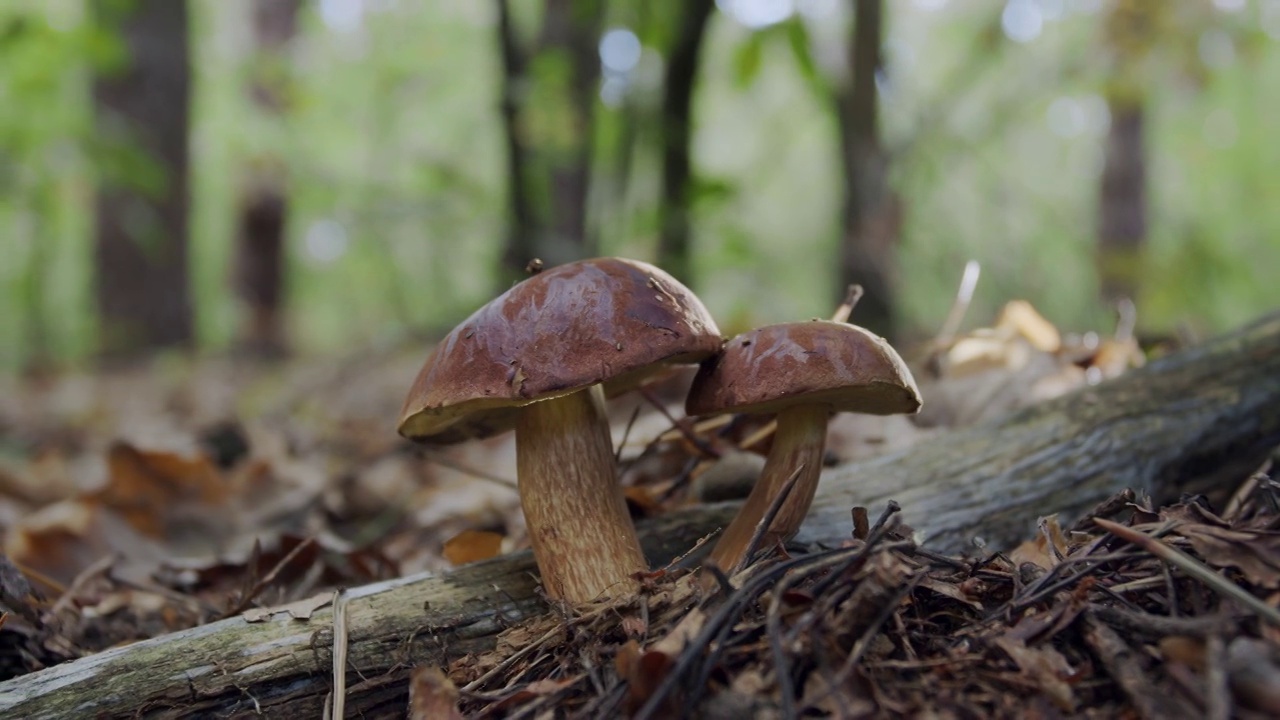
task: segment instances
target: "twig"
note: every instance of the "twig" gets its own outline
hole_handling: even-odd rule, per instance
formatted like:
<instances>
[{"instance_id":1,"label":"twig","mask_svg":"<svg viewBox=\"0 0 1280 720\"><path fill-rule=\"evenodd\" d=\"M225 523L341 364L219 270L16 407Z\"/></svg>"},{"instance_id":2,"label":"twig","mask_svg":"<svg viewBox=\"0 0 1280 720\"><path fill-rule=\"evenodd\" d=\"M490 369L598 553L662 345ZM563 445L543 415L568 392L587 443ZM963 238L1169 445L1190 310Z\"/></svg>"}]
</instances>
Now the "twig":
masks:
<instances>
[{"instance_id":1,"label":"twig","mask_svg":"<svg viewBox=\"0 0 1280 720\"><path fill-rule=\"evenodd\" d=\"M439 452L427 451L421 456L428 461L471 476L498 484L511 489L517 489L517 482L512 480L483 471L469 466L447 457Z\"/></svg>"},{"instance_id":2,"label":"twig","mask_svg":"<svg viewBox=\"0 0 1280 720\"><path fill-rule=\"evenodd\" d=\"M1229 720L1232 716L1232 701L1228 683L1225 644L1222 635L1212 634L1207 638L1205 650L1206 720Z\"/></svg>"},{"instance_id":3,"label":"twig","mask_svg":"<svg viewBox=\"0 0 1280 720\"><path fill-rule=\"evenodd\" d=\"M117 558L116 553L111 553L100 558L81 571L53 605L49 613L57 617L60 612L69 608L77 595L90 580L109 571Z\"/></svg>"},{"instance_id":4,"label":"twig","mask_svg":"<svg viewBox=\"0 0 1280 720\"><path fill-rule=\"evenodd\" d=\"M1154 720L1182 716L1183 712L1147 678L1132 648L1112 629L1094 617L1087 614L1084 618L1084 639L1108 673L1117 683L1142 717Z\"/></svg>"},{"instance_id":5,"label":"twig","mask_svg":"<svg viewBox=\"0 0 1280 720\"><path fill-rule=\"evenodd\" d=\"M635 423L640 413L641 406L637 404L633 410L627 424L624 429L624 432L615 451L615 465L620 465L622 453Z\"/></svg>"},{"instance_id":6,"label":"twig","mask_svg":"<svg viewBox=\"0 0 1280 720\"><path fill-rule=\"evenodd\" d=\"M770 419L766 424L749 435L739 443L739 448L745 450L755 446L761 443L772 436L777 431L777 423L776 419Z\"/></svg>"},{"instance_id":7,"label":"twig","mask_svg":"<svg viewBox=\"0 0 1280 720\"><path fill-rule=\"evenodd\" d=\"M759 544L768 532L782 506L791 493L800 475L805 468L805 464L801 462L790 475L771 502L764 515L757 523L743 555L744 563L749 564L752 556L760 550Z\"/></svg>"},{"instance_id":8,"label":"twig","mask_svg":"<svg viewBox=\"0 0 1280 720\"><path fill-rule=\"evenodd\" d=\"M1103 605L1090 605L1088 612L1109 625L1138 633L1154 639L1175 635L1203 638L1223 631L1229 627L1232 621L1229 617L1215 616L1187 618L1162 616L1144 612L1135 612Z\"/></svg>"},{"instance_id":9,"label":"twig","mask_svg":"<svg viewBox=\"0 0 1280 720\"><path fill-rule=\"evenodd\" d=\"M831 321L841 323L847 323L852 311L864 294L864 288L859 284L850 284L847 289L845 298L832 315Z\"/></svg>"},{"instance_id":10,"label":"twig","mask_svg":"<svg viewBox=\"0 0 1280 720\"><path fill-rule=\"evenodd\" d=\"M859 549L842 548L813 554L780 562L757 573L732 594L721 607L706 622L696 637L690 641L676 662L650 697L634 716L635 720L645 720L654 716L681 682L689 678L694 665L702 651L712 644L742 611L761 592L788 571L810 565L816 566L843 561L847 556L862 551ZM690 708L697 704L692 697L685 705ZM724 643L720 643L719 649L723 649Z\"/></svg>"},{"instance_id":11,"label":"twig","mask_svg":"<svg viewBox=\"0 0 1280 720\"><path fill-rule=\"evenodd\" d=\"M557 634L565 631L571 621L558 623L536 640L507 657L500 663L476 679L460 689L461 693L475 693L491 679L504 671L551 639Z\"/></svg>"},{"instance_id":12,"label":"twig","mask_svg":"<svg viewBox=\"0 0 1280 720\"><path fill-rule=\"evenodd\" d=\"M672 423L673 427L679 431L682 437L701 453L708 457L718 457L719 453L707 443L699 437L688 427L690 421L688 417L678 420L673 417L669 411L647 386L641 386L638 390L642 397L647 401L667 419Z\"/></svg>"},{"instance_id":13,"label":"twig","mask_svg":"<svg viewBox=\"0 0 1280 720\"><path fill-rule=\"evenodd\" d=\"M783 578L774 589L773 598L767 613L766 624L769 641L774 660L774 672L781 702L781 715L788 719L798 717L795 705L795 690L790 674L790 669L783 643L781 627L781 608L784 602L784 595L801 576L796 573Z\"/></svg>"},{"instance_id":14,"label":"twig","mask_svg":"<svg viewBox=\"0 0 1280 720\"><path fill-rule=\"evenodd\" d=\"M935 346L944 347L949 344L957 333L971 302L980 275L981 265L975 260L968 260L965 265L955 298L946 318L935 339Z\"/></svg>"},{"instance_id":15,"label":"twig","mask_svg":"<svg viewBox=\"0 0 1280 720\"><path fill-rule=\"evenodd\" d=\"M838 681L835 686L842 684L865 653L881 627L897 609L905 597L912 592L915 588L925 577L927 573L923 571L918 571L910 576L890 597L855 643L844 663L838 675Z\"/></svg>"},{"instance_id":16,"label":"twig","mask_svg":"<svg viewBox=\"0 0 1280 720\"><path fill-rule=\"evenodd\" d=\"M1136 306L1131 298L1121 298L1116 304L1117 323L1113 336L1117 342L1126 342L1132 339L1136 324Z\"/></svg>"},{"instance_id":17,"label":"twig","mask_svg":"<svg viewBox=\"0 0 1280 720\"><path fill-rule=\"evenodd\" d=\"M315 544L314 537L309 536L299 543L277 562L267 574L257 580L254 584L240 599L235 605L222 615L220 619L229 618L244 612L263 589L274 581L281 571L287 566L304 550Z\"/></svg>"},{"instance_id":18,"label":"twig","mask_svg":"<svg viewBox=\"0 0 1280 720\"><path fill-rule=\"evenodd\" d=\"M1242 511L1247 501L1259 487L1262 481L1268 478L1266 474L1270 460L1259 471L1252 474L1237 489L1230 498L1223 511L1222 518L1229 521L1237 518Z\"/></svg>"},{"instance_id":19,"label":"twig","mask_svg":"<svg viewBox=\"0 0 1280 720\"><path fill-rule=\"evenodd\" d=\"M346 680L345 675L348 650L348 635L346 610L347 599L342 589L335 591L332 603L333 625L333 654L332 667L333 677L332 702L326 704L326 718L334 718L341 720L345 717Z\"/></svg>"},{"instance_id":20,"label":"twig","mask_svg":"<svg viewBox=\"0 0 1280 720\"><path fill-rule=\"evenodd\" d=\"M858 553L854 554L840 566L836 567L824 578L816 583L811 590L813 597L821 597L831 585L838 581L853 565L863 560L877 544L888 529L888 520L901 510L900 505L895 501L890 500L869 532L867 539Z\"/></svg>"},{"instance_id":21,"label":"twig","mask_svg":"<svg viewBox=\"0 0 1280 720\"><path fill-rule=\"evenodd\" d=\"M1141 548L1160 559L1177 567L1186 573L1207 585L1215 591L1244 605L1275 626L1280 627L1280 611L1239 587L1196 559L1150 536L1128 527L1096 517L1094 523L1110 533Z\"/></svg>"},{"instance_id":22,"label":"twig","mask_svg":"<svg viewBox=\"0 0 1280 720\"><path fill-rule=\"evenodd\" d=\"M10 562L25 576L29 579L44 585L50 590L60 595L65 594L68 590L67 586L43 573L10 558Z\"/></svg>"}]
</instances>

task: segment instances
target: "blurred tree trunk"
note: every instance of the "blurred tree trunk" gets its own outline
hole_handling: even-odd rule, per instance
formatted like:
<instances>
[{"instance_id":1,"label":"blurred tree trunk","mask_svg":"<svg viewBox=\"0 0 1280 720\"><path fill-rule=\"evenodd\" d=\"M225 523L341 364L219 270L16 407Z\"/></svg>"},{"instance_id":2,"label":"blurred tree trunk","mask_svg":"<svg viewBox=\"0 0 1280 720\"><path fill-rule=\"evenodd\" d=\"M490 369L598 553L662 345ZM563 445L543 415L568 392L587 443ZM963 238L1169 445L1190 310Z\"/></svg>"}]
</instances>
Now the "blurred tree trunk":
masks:
<instances>
[{"instance_id":1,"label":"blurred tree trunk","mask_svg":"<svg viewBox=\"0 0 1280 720\"><path fill-rule=\"evenodd\" d=\"M128 4L99 0L93 6L105 27L118 29L129 56L127 67L97 75L92 85L98 134L145 156L145 167L130 162L131 176L106 176L98 192L95 239L96 295L101 324L100 350L107 357L133 356L161 347L189 345L193 339L193 317L188 278L188 125L190 90L187 3L170 0L142 0Z\"/></svg>"},{"instance_id":2,"label":"blurred tree trunk","mask_svg":"<svg viewBox=\"0 0 1280 720\"><path fill-rule=\"evenodd\" d=\"M842 167L844 183L839 294L851 283L861 284L865 292L856 310L856 323L883 335L891 337L895 329L893 311L896 289L896 250L901 228L901 203L887 184L888 159L879 135L876 77L882 67L881 50L883 34L883 0L854 0L855 15L849 52L850 82L836 97L842 147Z\"/></svg>"},{"instance_id":3,"label":"blurred tree trunk","mask_svg":"<svg viewBox=\"0 0 1280 720\"><path fill-rule=\"evenodd\" d=\"M50 183L39 180L29 184L21 182L18 193L25 196L18 203L27 207L16 215L15 234L18 244L27 246L26 261L18 277L21 302L25 312L25 330L16 356L22 359L24 374L30 377L39 377L50 369L53 357L49 328L49 312L46 283L55 239L46 226L53 212L56 198Z\"/></svg>"},{"instance_id":4,"label":"blurred tree trunk","mask_svg":"<svg viewBox=\"0 0 1280 720\"><path fill-rule=\"evenodd\" d=\"M1109 302L1135 298L1139 289L1141 259L1147 236L1147 181L1145 139L1145 115L1146 95L1140 67L1155 40L1156 9L1141 0L1118 0L1111 7L1106 20L1105 37L1114 65L1106 91L1110 121L1099 191L1096 260L1102 299Z\"/></svg>"},{"instance_id":5,"label":"blurred tree trunk","mask_svg":"<svg viewBox=\"0 0 1280 720\"><path fill-rule=\"evenodd\" d=\"M520 124L522 96L527 90L527 62L518 40L509 0L497 0L499 15L498 29L503 71L500 106L507 149L507 235L502 258L504 270L499 280L499 289L505 289L506 284L520 276L527 262L538 255L536 227L527 180L529 164L529 153L521 133Z\"/></svg>"},{"instance_id":6,"label":"blurred tree trunk","mask_svg":"<svg viewBox=\"0 0 1280 720\"><path fill-rule=\"evenodd\" d=\"M285 284L285 237L288 202L285 160L270 149L251 157L246 180L241 192L235 256L236 293L246 311L237 341L242 350L263 357L276 357L284 354L283 303ZM265 115L278 119L285 111L288 100L290 77L287 49L296 33L301 0L253 0L253 21L255 41L254 76L250 89L252 103Z\"/></svg>"},{"instance_id":7,"label":"blurred tree trunk","mask_svg":"<svg viewBox=\"0 0 1280 720\"><path fill-rule=\"evenodd\" d=\"M604 12L604 0L546 0L540 30L531 50L523 50L508 0L498 0L500 43L504 68L502 108L508 149L509 232L503 260L505 270L501 285L522 274L529 260L539 256L549 264L557 264L596 254L597 245L589 230L587 220L594 110L600 71L597 49Z\"/></svg>"},{"instance_id":8,"label":"blurred tree trunk","mask_svg":"<svg viewBox=\"0 0 1280 720\"><path fill-rule=\"evenodd\" d=\"M662 146L662 195L658 264L687 285L695 281L693 276L689 218L692 180L691 168L692 102L700 52L708 21L714 8L714 0L687 0L683 5L674 43L667 57L661 120Z\"/></svg>"}]
</instances>

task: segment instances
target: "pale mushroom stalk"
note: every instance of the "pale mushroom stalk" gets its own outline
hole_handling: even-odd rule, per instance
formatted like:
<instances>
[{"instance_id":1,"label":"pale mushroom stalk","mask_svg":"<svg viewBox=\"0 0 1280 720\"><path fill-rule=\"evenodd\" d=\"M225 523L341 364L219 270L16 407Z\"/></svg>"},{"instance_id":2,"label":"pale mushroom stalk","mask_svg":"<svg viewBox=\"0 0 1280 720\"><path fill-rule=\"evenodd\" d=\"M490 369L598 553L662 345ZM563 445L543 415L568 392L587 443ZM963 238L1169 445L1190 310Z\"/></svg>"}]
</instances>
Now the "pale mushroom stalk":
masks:
<instances>
[{"instance_id":1,"label":"pale mushroom stalk","mask_svg":"<svg viewBox=\"0 0 1280 720\"><path fill-rule=\"evenodd\" d=\"M617 479L612 444L603 410L603 390L597 385L556 398L535 402L523 408L516 425L517 465L520 498L534 554L548 594L575 603L586 602L601 596L617 596L637 589L636 574L648 570Z\"/></svg>"},{"instance_id":2,"label":"pale mushroom stalk","mask_svg":"<svg viewBox=\"0 0 1280 720\"><path fill-rule=\"evenodd\" d=\"M772 447L760 476L740 511L725 530L707 559L730 576L745 566L757 525L763 521L773 502L792 476L797 476L790 492L779 508L771 524L760 539L759 547L765 547L790 538L798 531L815 495L822 466L830 408L825 405L804 404L782 409L777 416L777 428Z\"/></svg>"}]
</instances>

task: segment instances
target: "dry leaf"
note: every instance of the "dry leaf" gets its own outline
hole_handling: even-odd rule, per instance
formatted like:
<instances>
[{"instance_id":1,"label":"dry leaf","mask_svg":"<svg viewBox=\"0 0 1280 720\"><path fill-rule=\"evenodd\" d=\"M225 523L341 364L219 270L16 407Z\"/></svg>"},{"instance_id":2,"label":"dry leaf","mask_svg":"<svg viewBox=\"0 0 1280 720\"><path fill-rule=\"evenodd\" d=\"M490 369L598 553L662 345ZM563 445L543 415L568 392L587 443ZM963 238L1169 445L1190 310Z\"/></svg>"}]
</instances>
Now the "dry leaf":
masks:
<instances>
[{"instance_id":1,"label":"dry leaf","mask_svg":"<svg viewBox=\"0 0 1280 720\"><path fill-rule=\"evenodd\" d=\"M1007 635L995 639L994 643L1004 651L1018 666L1023 675L1031 682L1042 690L1061 709L1068 712L1075 712L1078 702L1066 679L1074 675L1074 671L1061 653L1051 647L1029 647L1020 639Z\"/></svg>"},{"instance_id":2,"label":"dry leaf","mask_svg":"<svg viewBox=\"0 0 1280 720\"><path fill-rule=\"evenodd\" d=\"M166 535L166 520L173 516L172 509L178 504L223 505L228 497L228 486L205 457L186 458L172 453L142 451L122 441L113 444L108 453L109 480L106 486L90 496L90 500L96 501L120 514L136 529L154 539Z\"/></svg>"},{"instance_id":3,"label":"dry leaf","mask_svg":"<svg viewBox=\"0 0 1280 720\"><path fill-rule=\"evenodd\" d=\"M673 657L678 656L685 647L700 631L705 621L705 614L701 609L695 608L687 613L667 635L657 641L650 647L651 651L664 653Z\"/></svg>"},{"instance_id":4,"label":"dry leaf","mask_svg":"<svg viewBox=\"0 0 1280 720\"><path fill-rule=\"evenodd\" d=\"M996 322L996 331L1003 333L1016 334L1024 339L1034 348L1045 353L1055 353L1061 348L1062 342L1060 333L1056 327L1036 311L1030 303L1024 300L1014 300L1007 303L1001 311Z\"/></svg>"},{"instance_id":5,"label":"dry leaf","mask_svg":"<svg viewBox=\"0 0 1280 720\"><path fill-rule=\"evenodd\" d=\"M565 688L576 683L581 676L561 680L549 679L535 680L524 687L523 692L533 696L538 696L556 693Z\"/></svg>"},{"instance_id":6,"label":"dry leaf","mask_svg":"<svg viewBox=\"0 0 1280 720\"><path fill-rule=\"evenodd\" d=\"M980 601L966 594L961 587L955 584L927 577L920 581L919 586L932 591L938 594L969 606L980 611L984 609Z\"/></svg>"},{"instance_id":7,"label":"dry leaf","mask_svg":"<svg viewBox=\"0 0 1280 720\"><path fill-rule=\"evenodd\" d=\"M465 530L444 543L443 552L444 557L455 566L492 558L498 556L501 552L503 536L497 533L488 531Z\"/></svg>"},{"instance_id":8,"label":"dry leaf","mask_svg":"<svg viewBox=\"0 0 1280 720\"><path fill-rule=\"evenodd\" d=\"M516 705L538 697L557 693L575 684L582 679L584 675L577 675L572 677L563 679L544 679L533 681L492 706L493 710L511 709Z\"/></svg>"},{"instance_id":9,"label":"dry leaf","mask_svg":"<svg viewBox=\"0 0 1280 720\"><path fill-rule=\"evenodd\" d=\"M1203 671L1206 660L1206 645L1201 639L1185 636L1168 636L1158 640L1158 646L1162 657L1169 662L1179 662L1199 672Z\"/></svg>"},{"instance_id":10,"label":"dry leaf","mask_svg":"<svg viewBox=\"0 0 1280 720\"><path fill-rule=\"evenodd\" d=\"M816 708L831 717L871 717L875 715L875 705L871 700L857 693L849 691L853 688L833 684L829 672L811 672L805 681L802 697L803 706Z\"/></svg>"},{"instance_id":11,"label":"dry leaf","mask_svg":"<svg viewBox=\"0 0 1280 720\"><path fill-rule=\"evenodd\" d=\"M1027 562L1044 570L1048 570L1058 563L1047 551L1047 542L1043 536L1037 536L1018 545L1008 556L1015 567L1020 567Z\"/></svg>"},{"instance_id":12,"label":"dry leaf","mask_svg":"<svg viewBox=\"0 0 1280 720\"><path fill-rule=\"evenodd\" d=\"M1209 564L1217 568L1234 567L1241 571L1252 584L1272 589L1280 588L1280 532L1235 530L1203 524L1178 526L1177 532L1188 539L1197 553Z\"/></svg>"},{"instance_id":13,"label":"dry leaf","mask_svg":"<svg viewBox=\"0 0 1280 720\"><path fill-rule=\"evenodd\" d=\"M408 719L413 720L463 720L463 716L458 707L459 692L456 686L439 668L422 666L414 669L410 677Z\"/></svg>"}]
</instances>

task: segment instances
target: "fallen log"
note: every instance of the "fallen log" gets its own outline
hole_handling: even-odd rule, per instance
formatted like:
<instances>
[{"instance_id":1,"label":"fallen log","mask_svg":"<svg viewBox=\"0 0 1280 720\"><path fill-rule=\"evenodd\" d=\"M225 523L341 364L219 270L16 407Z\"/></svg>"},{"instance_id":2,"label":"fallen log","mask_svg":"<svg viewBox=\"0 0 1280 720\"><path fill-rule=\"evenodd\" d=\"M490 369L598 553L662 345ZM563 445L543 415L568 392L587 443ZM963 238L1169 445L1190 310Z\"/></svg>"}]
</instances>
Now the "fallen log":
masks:
<instances>
[{"instance_id":1,"label":"fallen log","mask_svg":"<svg viewBox=\"0 0 1280 720\"><path fill-rule=\"evenodd\" d=\"M870 506L875 513L890 498L902 504L904 519L924 536L926 544L940 553L967 550L980 535L991 548L1006 547L1030 535L1036 517L1053 511L1076 516L1126 486L1162 497L1219 489L1250 472L1280 441L1280 317L1278 313L1232 334L1153 363L1110 382L1021 411L996 422L946 434L900 454L828 470L799 541L834 544L849 536L851 506ZM332 684L333 610L326 607L304 621L278 615L257 624L235 618L125 646L0 683L0 716L31 718L142 716L148 717L268 715L272 717L321 717ZM343 593L344 621L338 625L347 638L346 703L348 715L403 717L408 671L416 665L441 665L462 654L490 649L502 628L549 609L538 594L531 555L517 553L436 576L422 575L357 588ZM665 563L691 546L697 538L724 524L737 506L723 502L676 512L641 525L642 540L652 562Z\"/></svg>"}]
</instances>

